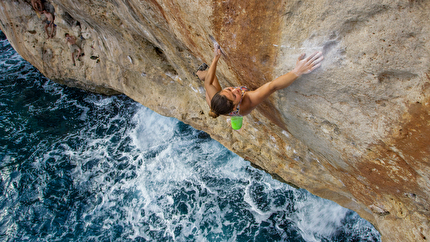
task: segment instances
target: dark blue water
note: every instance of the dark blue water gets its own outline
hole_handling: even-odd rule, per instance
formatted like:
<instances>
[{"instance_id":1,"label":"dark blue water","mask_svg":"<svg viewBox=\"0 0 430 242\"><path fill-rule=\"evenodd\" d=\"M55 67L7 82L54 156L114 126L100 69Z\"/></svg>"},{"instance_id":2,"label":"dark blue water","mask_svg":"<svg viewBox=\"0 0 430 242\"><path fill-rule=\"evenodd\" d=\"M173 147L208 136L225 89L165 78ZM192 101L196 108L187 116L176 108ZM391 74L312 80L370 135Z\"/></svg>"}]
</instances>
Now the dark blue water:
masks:
<instances>
[{"instance_id":1,"label":"dark blue water","mask_svg":"<svg viewBox=\"0 0 430 242\"><path fill-rule=\"evenodd\" d=\"M251 167L249 163L226 149L206 134L171 118L162 117L124 96L106 97L59 85L45 78L13 50L3 35L0 42L0 138L0 241L380 241L380 235L368 222L360 218L357 214L334 203L314 196L304 190L298 190L274 180L268 175Z\"/></svg>"}]
</instances>

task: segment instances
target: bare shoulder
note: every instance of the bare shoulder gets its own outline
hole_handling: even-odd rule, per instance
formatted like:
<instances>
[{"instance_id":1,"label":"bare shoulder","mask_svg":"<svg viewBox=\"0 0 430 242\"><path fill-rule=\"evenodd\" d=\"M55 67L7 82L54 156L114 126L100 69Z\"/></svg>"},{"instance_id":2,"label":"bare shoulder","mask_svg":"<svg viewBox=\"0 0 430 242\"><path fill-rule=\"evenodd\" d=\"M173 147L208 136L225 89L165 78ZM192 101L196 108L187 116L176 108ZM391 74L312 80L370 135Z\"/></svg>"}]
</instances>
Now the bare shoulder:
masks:
<instances>
[{"instance_id":1,"label":"bare shoulder","mask_svg":"<svg viewBox=\"0 0 430 242\"><path fill-rule=\"evenodd\" d=\"M254 109L262 102L270 96L275 90L270 83L270 81L262 86L255 90L246 92L244 97L243 98L242 103L240 108L241 110L241 115L246 115L248 114ZM242 112L242 108L243 106L243 110Z\"/></svg>"},{"instance_id":2,"label":"bare shoulder","mask_svg":"<svg viewBox=\"0 0 430 242\"><path fill-rule=\"evenodd\" d=\"M255 107L253 107L252 102L252 98L251 98L254 91L247 91L244 95L242 99L242 101L240 105L240 115L244 116L250 113Z\"/></svg>"}]
</instances>

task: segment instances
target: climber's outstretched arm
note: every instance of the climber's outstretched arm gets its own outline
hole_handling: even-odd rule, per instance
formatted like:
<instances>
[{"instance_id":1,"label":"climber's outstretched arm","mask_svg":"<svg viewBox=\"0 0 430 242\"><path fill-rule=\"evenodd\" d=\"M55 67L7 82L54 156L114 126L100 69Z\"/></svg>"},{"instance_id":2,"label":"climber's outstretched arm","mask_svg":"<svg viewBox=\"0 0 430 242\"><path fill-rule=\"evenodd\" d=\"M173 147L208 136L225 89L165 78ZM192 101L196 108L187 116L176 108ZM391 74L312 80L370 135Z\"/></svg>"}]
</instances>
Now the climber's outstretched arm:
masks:
<instances>
[{"instance_id":1,"label":"climber's outstretched arm","mask_svg":"<svg viewBox=\"0 0 430 242\"><path fill-rule=\"evenodd\" d=\"M221 87L216 76L216 69L217 63L221 55L221 51L218 45L216 46L215 47L215 55L207 74L205 78L204 84L206 91L206 95L209 106L210 106L210 101L214 95L223 89Z\"/></svg>"},{"instance_id":2,"label":"climber's outstretched arm","mask_svg":"<svg viewBox=\"0 0 430 242\"><path fill-rule=\"evenodd\" d=\"M254 91L250 91L246 93L242 102L240 110L240 115L246 115L250 113L254 108L266 99L273 93L278 90L285 88L292 84L295 80L303 74L309 73L320 66L320 64L323 59L322 52L316 52L310 56L306 58L304 53L299 57L294 70L283 75L277 78L270 82L265 84Z\"/></svg>"}]
</instances>

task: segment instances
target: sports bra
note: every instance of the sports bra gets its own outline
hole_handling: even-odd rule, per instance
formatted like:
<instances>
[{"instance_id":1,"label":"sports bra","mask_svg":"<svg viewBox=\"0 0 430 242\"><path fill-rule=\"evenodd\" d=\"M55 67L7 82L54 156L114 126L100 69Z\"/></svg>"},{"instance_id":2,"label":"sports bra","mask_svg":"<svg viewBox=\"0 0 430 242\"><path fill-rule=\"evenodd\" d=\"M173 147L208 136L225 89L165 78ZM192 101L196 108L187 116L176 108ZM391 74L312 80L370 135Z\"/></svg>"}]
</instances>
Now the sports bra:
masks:
<instances>
[{"instance_id":1,"label":"sports bra","mask_svg":"<svg viewBox=\"0 0 430 242\"><path fill-rule=\"evenodd\" d=\"M240 109L240 105L242 101L244 95L246 91L250 91L249 90L246 86L242 86L238 87L234 87L236 88L240 88L242 92L241 93L241 100L240 100L238 105L237 106L236 110L233 111L228 114L228 116L242 116L239 113Z\"/></svg>"}]
</instances>

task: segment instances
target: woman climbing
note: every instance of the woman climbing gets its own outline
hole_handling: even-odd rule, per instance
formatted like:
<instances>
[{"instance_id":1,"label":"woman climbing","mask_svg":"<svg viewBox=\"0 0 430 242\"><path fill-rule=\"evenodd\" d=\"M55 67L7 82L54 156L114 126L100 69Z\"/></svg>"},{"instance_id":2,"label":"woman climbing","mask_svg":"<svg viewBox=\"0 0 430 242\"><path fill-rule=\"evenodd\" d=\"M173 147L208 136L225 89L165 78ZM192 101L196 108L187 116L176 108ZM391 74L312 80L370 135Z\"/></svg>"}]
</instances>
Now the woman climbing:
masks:
<instances>
[{"instance_id":1,"label":"woman climbing","mask_svg":"<svg viewBox=\"0 0 430 242\"><path fill-rule=\"evenodd\" d=\"M246 87L229 87L222 89L215 74L217 63L221 55L221 50L219 45L215 44L214 57L209 69L207 70L208 66L205 64L201 65L196 73L199 78L204 82L206 93L206 100L211 109L209 115L214 118L216 118L220 115L237 116L243 116L247 115L274 92L287 87L303 74L307 74L319 67L323 58L322 52L316 52L305 59L305 54L300 55L296 64L296 67L291 71L265 84L253 91L248 90Z\"/></svg>"}]
</instances>

